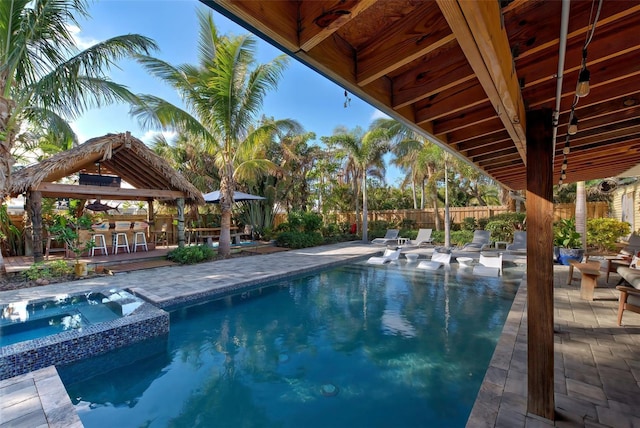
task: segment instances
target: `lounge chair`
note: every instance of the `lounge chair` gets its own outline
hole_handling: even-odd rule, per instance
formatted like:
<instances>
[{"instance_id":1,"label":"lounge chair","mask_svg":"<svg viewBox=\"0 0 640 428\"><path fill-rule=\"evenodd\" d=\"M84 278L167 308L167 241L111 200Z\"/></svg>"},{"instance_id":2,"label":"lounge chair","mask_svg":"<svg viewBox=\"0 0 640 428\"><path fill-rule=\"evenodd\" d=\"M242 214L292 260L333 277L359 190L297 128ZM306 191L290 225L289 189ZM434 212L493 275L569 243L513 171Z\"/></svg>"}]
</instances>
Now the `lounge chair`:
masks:
<instances>
[{"instance_id":1,"label":"lounge chair","mask_svg":"<svg viewBox=\"0 0 640 428\"><path fill-rule=\"evenodd\" d=\"M515 231L514 234L513 243L506 246L506 250L510 253L522 254L526 253L527 247L527 241L526 243L527 235L527 231Z\"/></svg>"},{"instance_id":2,"label":"lounge chair","mask_svg":"<svg viewBox=\"0 0 640 428\"><path fill-rule=\"evenodd\" d=\"M459 250L464 251L472 251L476 252L481 251L490 246L491 232L486 230L475 230L472 242L466 244Z\"/></svg>"},{"instance_id":3,"label":"lounge chair","mask_svg":"<svg viewBox=\"0 0 640 428\"><path fill-rule=\"evenodd\" d=\"M391 245L396 244L398 243L399 229L388 229L386 232L385 236L382 238L376 238L371 241L372 244L383 245Z\"/></svg>"},{"instance_id":4,"label":"lounge chair","mask_svg":"<svg viewBox=\"0 0 640 428\"><path fill-rule=\"evenodd\" d=\"M399 249L391 250L393 249L387 249L382 256L375 256L368 259L367 262L369 264L384 264L393 262L398 260L400 255L401 250Z\"/></svg>"},{"instance_id":5,"label":"lounge chair","mask_svg":"<svg viewBox=\"0 0 640 428\"><path fill-rule=\"evenodd\" d=\"M402 247L418 247L430 244L432 244L432 240L431 236L432 232L432 229L419 229L417 236L415 240L408 240Z\"/></svg>"},{"instance_id":6,"label":"lounge chair","mask_svg":"<svg viewBox=\"0 0 640 428\"><path fill-rule=\"evenodd\" d=\"M628 238L625 246L620 250L620 254L625 255L636 255L640 250L640 236L634 232Z\"/></svg>"},{"instance_id":7,"label":"lounge chair","mask_svg":"<svg viewBox=\"0 0 640 428\"><path fill-rule=\"evenodd\" d=\"M442 266L450 264L451 257L451 253L442 253L434 251L430 260L421 261L416 268L421 269L432 270L436 270Z\"/></svg>"},{"instance_id":8,"label":"lounge chair","mask_svg":"<svg viewBox=\"0 0 640 428\"><path fill-rule=\"evenodd\" d=\"M478 265L474 266L473 271L473 275L484 276L491 276L498 277L502 272L502 253L498 256L485 256L481 254Z\"/></svg>"}]
</instances>

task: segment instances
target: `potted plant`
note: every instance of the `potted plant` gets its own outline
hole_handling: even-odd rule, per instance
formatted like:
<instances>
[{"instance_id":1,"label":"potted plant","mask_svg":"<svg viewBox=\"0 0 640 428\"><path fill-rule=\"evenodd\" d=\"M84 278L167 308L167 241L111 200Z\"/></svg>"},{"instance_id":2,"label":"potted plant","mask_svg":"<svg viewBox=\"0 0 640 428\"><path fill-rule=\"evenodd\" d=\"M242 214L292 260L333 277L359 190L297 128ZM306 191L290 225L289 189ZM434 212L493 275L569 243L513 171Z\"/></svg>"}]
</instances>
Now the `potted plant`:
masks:
<instances>
[{"instance_id":1,"label":"potted plant","mask_svg":"<svg viewBox=\"0 0 640 428\"><path fill-rule=\"evenodd\" d=\"M61 215L57 215L49 228L49 232L55 240L65 243L66 247L75 254L75 272L77 276L85 276L87 273L87 264L79 260L82 253L89 251L93 248L94 244L93 240L82 242L79 238L79 229L82 227L86 228L90 227L92 221L89 216L82 216L78 218L74 222L70 219Z\"/></svg>"},{"instance_id":2,"label":"potted plant","mask_svg":"<svg viewBox=\"0 0 640 428\"><path fill-rule=\"evenodd\" d=\"M557 256L558 262L564 265L569 265L569 260L574 260L581 261L584 255L584 248L582 248L582 243L581 234L576 231L575 224L575 218L563 219L556 223L554 229L554 244L557 249Z\"/></svg>"}]
</instances>

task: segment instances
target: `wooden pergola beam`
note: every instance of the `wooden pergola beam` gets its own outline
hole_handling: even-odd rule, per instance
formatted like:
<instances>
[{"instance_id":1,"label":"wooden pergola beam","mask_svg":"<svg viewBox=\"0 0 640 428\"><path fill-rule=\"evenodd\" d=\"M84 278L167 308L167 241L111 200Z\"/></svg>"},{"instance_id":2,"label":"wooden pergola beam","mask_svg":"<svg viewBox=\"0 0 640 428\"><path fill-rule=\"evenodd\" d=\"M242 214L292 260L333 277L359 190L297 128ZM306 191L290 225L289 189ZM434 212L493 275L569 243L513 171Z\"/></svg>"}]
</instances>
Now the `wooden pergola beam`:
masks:
<instances>
[{"instance_id":1,"label":"wooden pergola beam","mask_svg":"<svg viewBox=\"0 0 640 428\"><path fill-rule=\"evenodd\" d=\"M151 189L132 189L101 186L81 185L72 185L42 182L37 187L30 189L41 193L42 197L58 198L65 197L70 197L80 199L107 198L121 200L137 200L146 201L151 197L157 199L167 199L174 200L180 198L184 198L184 193L178 191Z\"/></svg>"},{"instance_id":2,"label":"wooden pergola beam","mask_svg":"<svg viewBox=\"0 0 640 428\"><path fill-rule=\"evenodd\" d=\"M526 121L524 104L513 62L508 39L505 29L502 24L500 6L498 2L485 2L437 0L438 5L455 35L464 53L475 73L480 83L504 124L524 162L526 163Z\"/></svg>"}]
</instances>

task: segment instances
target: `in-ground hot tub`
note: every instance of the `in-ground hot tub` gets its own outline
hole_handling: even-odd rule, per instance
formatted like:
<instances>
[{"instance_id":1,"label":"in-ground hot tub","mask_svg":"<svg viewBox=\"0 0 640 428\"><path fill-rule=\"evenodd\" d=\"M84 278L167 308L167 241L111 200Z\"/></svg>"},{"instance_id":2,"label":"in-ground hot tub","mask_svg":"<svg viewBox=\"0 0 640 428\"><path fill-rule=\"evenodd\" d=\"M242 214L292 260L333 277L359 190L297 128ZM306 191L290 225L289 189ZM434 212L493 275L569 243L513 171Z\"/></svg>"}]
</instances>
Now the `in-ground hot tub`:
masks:
<instances>
[{"instance_id":1,"label":"in-ground hot tub","mask_svg":"<svg viewBox=\"0 0 640 428\"><path fill-rule=\"evenodd\" d=\"M102 354L118 348L167 334L169 330L169 314L123 290L110 290L95 291L61 296L54 296L34 301L23 301L0 304L0 380L52 365L66 364L86 358Z\"/></svg>"}]
</instances>

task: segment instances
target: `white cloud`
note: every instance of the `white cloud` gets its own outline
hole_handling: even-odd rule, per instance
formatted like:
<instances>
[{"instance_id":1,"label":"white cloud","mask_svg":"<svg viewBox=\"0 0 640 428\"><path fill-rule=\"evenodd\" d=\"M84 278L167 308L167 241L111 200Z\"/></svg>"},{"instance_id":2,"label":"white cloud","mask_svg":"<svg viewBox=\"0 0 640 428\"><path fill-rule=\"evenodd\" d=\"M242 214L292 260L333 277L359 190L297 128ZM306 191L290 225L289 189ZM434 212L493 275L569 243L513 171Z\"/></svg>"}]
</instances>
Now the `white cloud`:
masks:
<instances>
[{"instance_id":1,"label":"white cloud","mask_svg":"<svg viewBox=\"0 0 640 428\"><path fill-rule=\"evenodd\" d=\"M172 131L166 131L150 130L145 132L145 134L139 139L142 141L146 144L150 143L152 139L158 135L163 135L165 139L166 140L170 142L177 134L176 132Z\"/></svg>"},{"instance_id":2,"label":"white cloud","mask_svg":"<svg viewBox=\"0 0 640 428\"><path fill-rule=\"evenodd\" d=\"M80 50L84 50L94 45L100 41L93 39L87 39L81 36L81 29L74 25L68 25L67 27L72 36L75 41L76 45Z\"/></svg>"}]
</instances>

